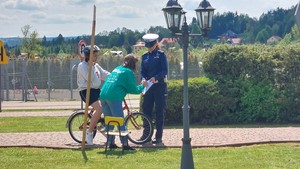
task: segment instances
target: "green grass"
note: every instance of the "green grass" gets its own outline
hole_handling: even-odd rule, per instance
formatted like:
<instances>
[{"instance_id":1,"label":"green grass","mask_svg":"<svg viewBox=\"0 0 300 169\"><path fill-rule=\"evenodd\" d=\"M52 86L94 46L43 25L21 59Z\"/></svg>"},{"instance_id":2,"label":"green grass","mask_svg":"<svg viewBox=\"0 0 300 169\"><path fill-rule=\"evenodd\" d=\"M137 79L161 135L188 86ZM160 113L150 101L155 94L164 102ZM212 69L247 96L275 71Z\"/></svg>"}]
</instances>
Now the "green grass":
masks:
<instances>
[{"instance_id":1,"label":"green grass","mask_svg":"<svg viewBox=\"0 0 300 169\"><path fill-rule=\"evenodd\" d=\"M156 149L153 148L149 149L144 148L139 149L135 152L127 152L122 156L120 158L120 149L109 153L108 158L104 153L104 149L94 149L85 151L85 153L80 150L60 150L37 148L1 148L0 151L1 156L0 160L1 168L11 169L20 168L54 168L58 169L89 168L116 169L120 168L125 169L135 169L139 168L146 169L171 169L180 168L181 150L176 148ZM193 149L193 159L195 168L216 169L293 169L300 168L300 144L290 143L288 144L281 144L259 145L242 147L208 148Z\"/></svg>"},{"instance_id":2,"label":"green grass","mask_svg":"<svg viewBox=\"0 0 300 169\"><path fill-rule=\"evenodd\" d=\"M7 117L3 118L0 118L0 133L17 132L52 132L63 131L67 131L67 128L65 128L68 117Z\"/></svg>"},{"instance_id":3,"label":"green grass","mask_svg":"<svg viewBox=\"0 0 300 169\"><path fill-rule=\"evenodd\" d=\"M80 150L63 150L39 148L0 148L0 168L10 169L21 168L59 168L67 169L70 168L96 168L111 169L115 168L130 169L140 168L145 169L169 169L180 168L181 149L173 148L168 148L164 149L154 148L149 149L143 148L139 149L135 152L129 153L127 152L120 158L120 149L109 153L107 159L103 148L88 150L84 153ZM249 146L237 147L207 148L193 149L194 168L216 169L293 169L300 168L300 143L289 143L285 144L270 144ZM68 117L6 117L0 119L0 133L13 132L36 132L59 131L67 131L65 125ZM232 127L240 127L238 126L229 126ZM253 127L257 127L255 124Z\"/></svg>"},{"instance_id":4,"label":"green grass","mask_svg":"<svg viewBox=\"0 0 300 169\"><path fill-rule=\"evenodd\" d=\"M41 109L31 108L33 109L28 109L18 110L20 109L14 110L15 109L7 110L2 110L3 113L7 113L20 112L48 112L50 111L47 109ZM68 111L73 111L69 109L52 109L54 110L50 110L51 112L55 112Z\"/></svg>"},{"instance_id":5,"label":"green grass","mask_svg":"<svg viewBox=\"0 0 300 169\"><path fill-rule=\"evenodd\" d=\"M51 131L56 132L63 131L67 131L66 124L68 117L3 117L1 118L0 119L0 133L17 132L49 132ZM295 124L275 125L266 125L254 124L252 125L213 125L215 126L209 125L192 125L189 127L194 128L240 128L261 127L288 127L292 126L295 127L299 127L300 125ZM182 126L178 126L170 125L169 126L165 126L166 129L177 128L182 128Z\"/></svg>"},{"instance_id":6,"label":"green grass","mask_svg":"<svg viewBox=\"0 0 300 169\"><path fill-rule=\"evenodd\" d=\"M277 127L300 127L300 125L298 124L233 124L235 125L231 124L233 125L190 125L190 128L264 128L268 127L272 128Z\"/></svg>"}]
</instances>

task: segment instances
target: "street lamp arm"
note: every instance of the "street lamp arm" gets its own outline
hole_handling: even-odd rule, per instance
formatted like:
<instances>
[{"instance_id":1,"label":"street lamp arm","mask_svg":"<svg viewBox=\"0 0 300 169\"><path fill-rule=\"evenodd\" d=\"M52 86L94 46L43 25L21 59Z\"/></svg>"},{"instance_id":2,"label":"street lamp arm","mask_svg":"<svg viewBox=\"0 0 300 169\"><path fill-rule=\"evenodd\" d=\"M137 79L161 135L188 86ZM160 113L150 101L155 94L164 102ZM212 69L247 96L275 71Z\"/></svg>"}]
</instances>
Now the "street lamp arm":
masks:
<instances>
[{"instance_id":1,"label":"street lamp arm","mask_svg":"<svg viewBox=\"0 0 300 169\"><path fill-rule=\"evenodd\" d=\"M195 40L189 37L197 37L202 38L204 37L203 34L188 34L186 38L184 35L185 34L180 33L176 33L172 35L174 36L173 37L177 39L179 44L179 45L183 47L184 46L188 47L188 44L192 44L190 45L195 46L195 42L192 40Z\"/></svg>"},{"instance_id":2,"label":"street lamp arm","mask_svg":"<svg viewBox=\"0 0 300 169\"><path fill-rule=\"evenodd\" d=\"M190 37L197 37L195 36L203 37L204 34L189 34ZM181 33L176 33L172 36L178 37L182 37L184 35Z\"/></svg>"},{"instance_id":3,"label":"street lamp arm","mask_svg":"<svg viewBox=\"0 0 300 169\"><path fill-rule=\"evenodd\" d=\"M204 34L189 34L190 37L197 37L195 36L203 37Z\"/></svg>"}]
</instances>

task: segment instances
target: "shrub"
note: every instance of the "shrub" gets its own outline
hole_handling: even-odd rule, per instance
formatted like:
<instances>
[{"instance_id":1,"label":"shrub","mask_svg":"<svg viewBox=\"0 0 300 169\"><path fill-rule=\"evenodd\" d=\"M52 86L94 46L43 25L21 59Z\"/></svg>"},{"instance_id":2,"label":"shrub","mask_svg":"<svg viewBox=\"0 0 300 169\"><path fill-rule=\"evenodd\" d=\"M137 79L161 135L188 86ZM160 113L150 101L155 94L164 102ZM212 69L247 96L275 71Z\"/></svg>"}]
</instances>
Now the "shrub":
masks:
<instances>
[{"instance_id":1,"label":"shrub","mask_svg":"<svg viewBox=\"0 0 300 169\"><path fill-rule=\"evenodd\" d=\"M217 83L205 77L198 78L189 78L188 83L189 101L190 111L190 120L191 124L215 124L221 122L221 118L223 111L224 106L222 101L222 97L219 93L217 86ZM183 101L183 82L179 80L170 80L168 86L168 90L167 109L165 117L166 123L173 124L175 123L178 124L182 122L183 110L182 111Z\"/></svg>"}]
</instances>

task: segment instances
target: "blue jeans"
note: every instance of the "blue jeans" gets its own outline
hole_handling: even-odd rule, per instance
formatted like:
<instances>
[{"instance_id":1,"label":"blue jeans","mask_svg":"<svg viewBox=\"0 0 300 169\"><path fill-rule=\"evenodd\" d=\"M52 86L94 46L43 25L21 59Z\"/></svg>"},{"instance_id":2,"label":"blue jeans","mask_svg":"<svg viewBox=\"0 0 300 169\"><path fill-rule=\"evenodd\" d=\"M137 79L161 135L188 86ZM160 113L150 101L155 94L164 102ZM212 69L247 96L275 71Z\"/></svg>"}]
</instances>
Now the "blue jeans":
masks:
<instances>
[{"instance_id":1,"label":"blue jeans","mask_svg":"<svg viewBox=\"0 0 300 169\"><path fill-rule=\"evenodd\" d=\"M123 109L122 105L122 101L117 101L101 100L102 108L102 110L104 114L104 116L121 117L125 118L124 117ZM125 145L127 145L128 144L127 137L128 136L121 136L120 141ZM110 144L115 142L115 136L109 136L108 140L108 144ZM125 131L126 129L126 127L124 123L120 128L121 131ZM106 129L109 127L109 130L113 130L114 126L107 126L106 125Z\"/></svg>"}]
</instances>

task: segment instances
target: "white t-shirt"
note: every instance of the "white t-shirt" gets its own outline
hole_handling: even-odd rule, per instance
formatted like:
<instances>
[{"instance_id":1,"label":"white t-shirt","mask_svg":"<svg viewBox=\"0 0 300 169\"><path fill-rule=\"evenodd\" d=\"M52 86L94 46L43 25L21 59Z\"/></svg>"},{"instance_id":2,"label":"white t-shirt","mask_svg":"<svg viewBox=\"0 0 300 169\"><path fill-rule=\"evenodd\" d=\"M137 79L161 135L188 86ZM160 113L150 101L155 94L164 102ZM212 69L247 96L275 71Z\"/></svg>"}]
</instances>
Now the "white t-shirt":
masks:
<instances>
[{"instance_id":1,"label":"white t-shirt","mask_svg":"<svg viewBox=\"0 0 300 169\"><path fill-rule=\"evenodd\" d=\"M101 86L101 80L105 80L110 73L102 68L98 63L96 63L92 66L91 77L91 88L95 89L99 89ZM77 71L77 83L79 91L87 89L88 73L88 69L89 67L88 62L82 61L84 62L79 63Z\"/></svg>"}]
</instances>

